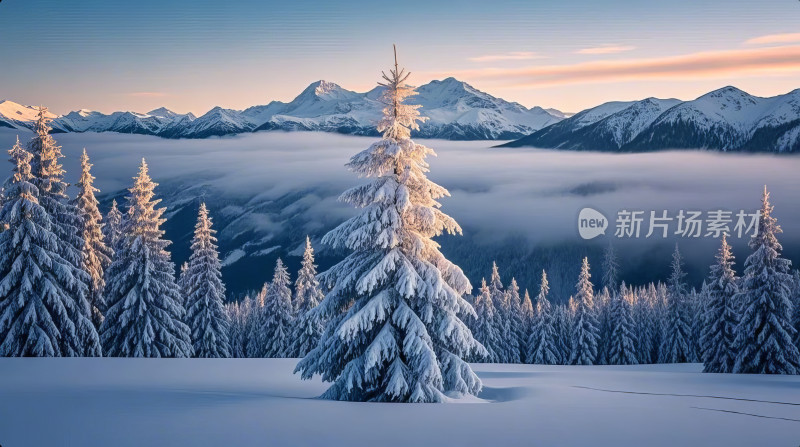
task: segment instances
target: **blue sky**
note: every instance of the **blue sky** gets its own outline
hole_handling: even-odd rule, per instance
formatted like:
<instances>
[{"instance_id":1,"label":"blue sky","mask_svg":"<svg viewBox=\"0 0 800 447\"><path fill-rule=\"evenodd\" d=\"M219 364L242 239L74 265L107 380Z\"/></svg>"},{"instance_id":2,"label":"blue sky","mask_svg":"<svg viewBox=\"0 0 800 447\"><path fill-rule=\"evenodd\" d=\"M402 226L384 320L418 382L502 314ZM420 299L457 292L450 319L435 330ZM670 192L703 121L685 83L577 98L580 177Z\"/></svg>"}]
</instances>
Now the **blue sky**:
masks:
<instances>
[{"instance_id":1,"label":"blue sky","mask_svg":"<svg viewBox=\"0 0 800 447\"><path fill-rule=\"evenodd\" d=\"M610 100L640 99L649 96L691 99L707 91L731 84L763 97L786 92L800 86L800 15L800 2L787 0L761 2L736 0L682 1L475 1L337 2L323 1L211 1L5 0L0 5L0 60L4 61L0 78L0 97L27 104L46 104L57 114L78 108L144 111L164 105L179 112L202 113L216 105L237 109L274 100L288 100L318 78L333 81L351 90L364 91L372 87L391 60L391 43L397 43L402 64L412 71L414 84L453 75L495 95L530 106L537 105L575 111Z\"/></svg>"}]
</instances>

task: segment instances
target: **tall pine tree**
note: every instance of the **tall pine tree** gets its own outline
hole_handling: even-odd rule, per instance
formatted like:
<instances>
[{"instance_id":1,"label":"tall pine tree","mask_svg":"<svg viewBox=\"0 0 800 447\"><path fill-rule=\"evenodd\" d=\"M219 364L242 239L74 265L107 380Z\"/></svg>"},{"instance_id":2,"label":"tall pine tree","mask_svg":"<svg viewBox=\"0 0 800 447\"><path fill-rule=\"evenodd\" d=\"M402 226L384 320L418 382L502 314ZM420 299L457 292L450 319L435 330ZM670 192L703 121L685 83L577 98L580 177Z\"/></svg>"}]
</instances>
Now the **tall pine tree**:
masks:
<instances>
[{"instance_id":1,"label":"tall pine tree","mask_svg":"<svg viewBox=\"0 0 800 447\"><path fill-rule=\"evenodd\" d=\"M259 324L260 329L263 333L265 343L263 347L263 357L272 358L287 357L290 346L290 337L292 329L294 312L292 305L292 297L289 274L287 269L280 258L277 261L273 278L266 295L264 303L264 307Z\"/></svg>"},{"instance_id":2,"label":"tall pine tree","mask_svg":"<svg viewBox=\"0 0 800 447\"><path fill-rule=\"evenodd\" d=\"M704 366L704 372L729 373L733 371L736 355L735 341L736 329L739 321L738 310L735 303L738 279L733 269L734 258L724 233L720 248L716 258L717 262L710 267L710 274L704 292L703 319L702 317L703 328L701 339L702 349L701 353Z\"/></svg>"},{"instance_id":3,"label":"tall pine tree","mask_svg":"<svg viewBox=\"0 0 800 447\"><path fill-rule=\"evenodd\" d=\"M634 295L632 290L627 289L623 282L621 292L616 294L611 295L610 300L609 323L610 331L607 363L613 365L633 365L638 364L638 358L636 349L635 330L631 307L634 299Z\"/></svg>"},{"instance_id":4,"label":"tall pine tree","mask_svg":"<svg viewBox=\"0 0 800 447\"><path fill-rule=\"evenodd\" d=\"M671 266L671 274L667 286L667 302L663 336L660 351L660 363L683 363L692 361L692 353L690 343L691 327L687 310L686 297L687 293L684 279L686 275L683 269L683 260L676 243Z\"/></svg>"},{"instance_id":5,"label":"tall pine tree","mask_svg":"<svg viewBox=\"0 0 800 447\"><path fill-rule=\"evenodd\" d=\"M445 232L461 233L457 223L441 211L438 199L447 195L447 190L425 178L428 167L424 157L434 154L432 150L410 140L410 130L418 130L419 107L402 102L415 91L404 83L409 75L398 68L395 60L395 68L386 76L381 100L385 105L378 131L383 133L383 138L351 159L349 167L357 173L374 180L343 193L341 199L363 209L360 213L324 236L323 243L349 248L352 253L321 276L323 284L330 289L320 306L321 315L330 320L320 343L296 367L306 379L316 372L333 383L324 396L332 399L362 401L441 402L448 391L477 394L482 383L463 359L475 350L484 351L458 316L474 315L473 309L462 297L472 289L462 270L444 258L432 238Z\"/></svg>"},{"instance_id":6,"label":"tall pine tree","mask_svg":"<svg viewBox=\"0 0 800 447\"><path fill-rule=\"evenodd\" d=\"M495 363L501 361L495 349L499 349L502 342L501 334L495 321L497 317L490 290L486 283L485 279L482 279L482 283L478 294L475 298L475 303L474 307L476 314L473 327L473 335L485 348L487 352L485 356L477 355L472 358L473 361Z\"/></svg>"},{"instance_id":7,"label":"tall pine tree","mask_svg":"<svg viewBox=\"0 0 800 447\"><path fill-rule=\"evenodd\" d=\"M593 303L593 287L590 278L588 258L584 257L578 283L576 284L577 292L575 298L577 306L573 324L572 349L570 363L574 365L593 365L597 358L599 337L599 325Z\"/></svg>"},{"instance_id":8,"label":"tall pine tree","mask_svg":"<svg viewBox=\"0 0 800 447\"><path fill-rule=\"evenodd\" d=\"M149 178L147 163L143 159L128 198L129 209L123 234L117 245L113 260L107 271L106 297L108 309L100 331L103 345L108 356L123 357L188 357L193 354L189 328L183 321L185 311L181 304L181 294L175 279L175 268L166 249L170 242L163 239L164 232L161 227L165 220L161 217L166 208L155 208L161 199L154 199L154 188L158 185Z\"/></svg>"},{"instance_id":9,"label":"tall pine tree","mask_svg":"<svg viewBox=\"0 0 800 447\"><path fill-rule=\"evenodd\" d=\"M313 248L309 237L307 236L306 245L300 270L295 285L295 300L297 304L297 316L291 339L290 357L303 357L316 346L322 334L323 328L323 322L317 312L312 312L319 304L323 297L316 275L317 275Z\"/></svg>"},{"instance_id":10,"label":"tall pine tree","mask_svg":"<svg viewBox=\"0 0 800 447\"><path fill-rule=\"evenodd\" d=\"M192 252L184 276L186 320L190 330L194 356L201 358L226 358L231 356L228 321L224 308L225 286L222 280L221 267L215 233L206 205L201 203L191 247Z\"/></svg>"},{"instance_id":11,"label":"tall pine tree","mask_svg":"<svg viewBox=\"0 0 800 447\"><path fill-rule=\"evenodd\" d=\"M800 354L792 339L795 333L791 323L793 307L790 298L790 288L793 282L790 272L791 262L781 257L782 246L778 241L776 235L782 232L776 218L772 217L773 207L769 201L770 195L765 186L763 194L759 220L758 232L750 241L749 245L753 252L745 261L745 269L742 288L738 299L742 304L742 315L737 329L735 343L738 353L732 370L737 373L785 374L800 374Z\"/></svg>"},{"instance_id":12,"label":"tall pine tree","mask_svg":"<svg viewBox=\"0 0 800 447\"><path fill-rule=\"evenodd\" d=\"M83 283L84 287L77 287L71 295L84 317L91 323L92 315L89 300L89 289L92 279L84 269L83 256L84 242L81 236L83 225L81 213L70 201L66 193L68 186L64 179L65 172L60 163L62 156L61 149L51 135L46 108L40 107L34 127L34 134L28 145L28 150L33 156L31 163L32 183L38 190L39 205L49 214L52 225L52 231L56 238L57 251L62 258L74 267L73 275L76 280ZM84 347L83 355L92 356L102 355L96 327L92 324L88 327L83 324L84 318L79 318L76 322L76 329Z\"/></svg>"},{"instance_id":13,"label":"tall pine tree","mask_svg":"<svg viewBox=\"0 0 800 447\"><path fill-rule=\"evenodd\" d=\"M93 186L94 177L90 172L92 165L84 148L81 158L81 176L77 184L78 193L73 203L80 213L82 226L82 237L84 242L82 251L83 267L90 277L88 296L91 309L92 320L98 330L103 320L103 314L105 310L105 300L103 294L105 284L104 273L111 261L112 251L105 243L102 232L103 225L102 216L98 208L98 202L94 194L99 190Z\"/></svg>"},{"instance_id":14,"label":"tall pine tree","mask_svg":"<svg viewBox=\"0 0 800 447\"><path fill-rule=\"evenodd\" d=\"M59 240L54 231L55 226L50 216L39 201L39 190L33 183L30 162L33 156L21 147L18 141L9 152L11 161L14 165L13 173L4 186L6 197L0 212L0 221L8 223L8 229L0 233L0 356L68 356L99 355L99 339L88 317L88 302L74 299L87 291L80 275L81 271L59 254Z\"/></svg>"},{"instance_id":15,"label":"tall pine tree","mask_svg":"<svg viewBox=\"0 0 800 447\"><path fill-rule=\"evenodd\" d=\"M537 300L535 314L527 345L528 349L526 359L528 363L553 365L559 362L555 340L556 335L553 324L553 318L551 305L547 297L549 290L549 285L545 271L543 269L540 290Z\"/></svg>"}]
</instances>

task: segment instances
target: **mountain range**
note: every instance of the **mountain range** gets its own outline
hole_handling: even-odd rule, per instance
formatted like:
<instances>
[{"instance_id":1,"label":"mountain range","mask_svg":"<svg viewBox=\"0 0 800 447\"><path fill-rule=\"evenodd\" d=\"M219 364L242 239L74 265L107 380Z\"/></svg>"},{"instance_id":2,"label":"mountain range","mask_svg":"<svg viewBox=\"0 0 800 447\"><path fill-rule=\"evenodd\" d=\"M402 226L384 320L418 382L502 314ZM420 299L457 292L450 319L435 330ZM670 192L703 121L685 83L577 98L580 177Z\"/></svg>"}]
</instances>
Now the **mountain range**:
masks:
<instances>
[{"instance_id":1,"label":"mountain range","mask_svg":"<svg viewBox=\"0 0 800 447\"><path fill-rule=\"evenodd\" d=\"M507 147L520 147L525 146L571 150L593 150L623 152L649 151L667 149L703 149L725 151L770 152L800 152L800 88L780 96L764 98L751 95L734 87L729 86L707 93L692 101L650 98L639 101L606 103L583 111L517 140L501 145Z\"/></svg>"},{"instance_id":2,"label":"mountain range","mask_svg":"<svg viewBox=\"0 0 800 447\"><path fill-rule=\"evenodd\" d=\"M276 101L242 110L235 110L216 107L199 117L190 113L181 114L162 108L143 113L125 111L108 114L82 109L60 116L53 115L51 125L54 132L113 132L154 135L166 138L201 138L230 135L263 130L306 131L322 131L358 135L377 135L376 125L384 106L379 100L383 87L377 87L365 93L359 93L347 90L332 82L318 81L310 85L293 100L287 103ZM422 138L438 138L454 140L505 140L519 138L566 118L565 114L555 109L530 108L492 96L454 78L439 80L417 87L418 94L413 99L414 103L423 105L419 112L428 119L415 135ZM36 115L35 108L3 100L0 104L0 127L31 128Z\"/></svg>"}]
</instances>

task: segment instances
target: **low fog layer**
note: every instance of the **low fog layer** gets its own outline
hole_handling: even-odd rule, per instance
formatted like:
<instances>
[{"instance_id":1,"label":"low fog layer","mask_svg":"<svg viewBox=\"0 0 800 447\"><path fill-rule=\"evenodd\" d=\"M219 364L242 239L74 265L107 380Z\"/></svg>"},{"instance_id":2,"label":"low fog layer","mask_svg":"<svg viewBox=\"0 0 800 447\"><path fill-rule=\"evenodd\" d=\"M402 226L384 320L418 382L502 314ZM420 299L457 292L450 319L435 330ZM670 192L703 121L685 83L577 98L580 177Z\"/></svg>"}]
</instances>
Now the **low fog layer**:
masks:
<instances>
[{"instance_id":1,"label":"low fog layer","mask_svg":"<svg viewBox=\"0 0 800 447\"><path fill-rule=\"evenodd\" d=\"M463 243L487 248L489 254L479 264L490 265L493 250L512 240L525 241L530 248L567 244L576 248L605 246L611 238L620 249L626 269L641 276L637 263L668 266L668 248L675 240L617 240L612 233L617 210L715 210L757 210L764 183L770 187L777 216L786 233L780 238L793 258L800 239L800 206L795 198L800 184L800 157L688 151L635 154L619 154L490 148L490 142L419 141L435 149L440 156L430 159L431 178L449 189L453 197L442 199L443 208L466 229ZM173 214L182 205L190 205L194 214L198 198L205 199L219 222L224 256L231 265L237 256L264 256L278 245L284 246L279 252L290 253L301 240L300 234L310 233L317 241L326 231L355 211L335 199L343 190L361 181L344 167L349 157L367 147L375 138L315 133L264 133L200 140L168 140L148 136L113 134L58 134L54 137L63 147L68 180L77 180L79 152L85 147L94 164L93 172L102 197L118 196L129 186L142 156L147 158L153 178L162 185L157 191ZM606 235L587 243L578 237L577 216L582 207L595 207L612 220ZM716 241L681 238L680 244L699 277L712 259ZM15 132L0 129L0 147L7 149L13 144ZM747 252L742 241L733 242L741 265ZM468 271L474 283L484 273ZM186 252L183 248L176 239L175 252ZM31 135L21 133L20 140L27 141ZM653 274L628 280L649 279ZM247 233L246 243L237 237ZM3 177L11 170L7 163Z\"/></svg>"}]
</instances>

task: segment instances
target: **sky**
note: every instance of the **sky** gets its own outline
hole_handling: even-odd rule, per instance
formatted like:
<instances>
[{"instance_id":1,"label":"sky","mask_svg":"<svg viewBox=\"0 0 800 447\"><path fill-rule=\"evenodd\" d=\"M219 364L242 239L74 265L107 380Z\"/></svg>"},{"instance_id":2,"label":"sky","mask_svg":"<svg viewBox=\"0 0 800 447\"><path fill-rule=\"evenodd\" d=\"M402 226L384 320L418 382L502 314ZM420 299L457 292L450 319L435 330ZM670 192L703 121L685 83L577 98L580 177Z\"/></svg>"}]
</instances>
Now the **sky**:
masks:
<instances>
[{"instance_id":1,"label":"sky","mask_svg":"<svg viewBox=\"0 0 800 447\"><path fill-rule=\"evenodd\" d=\"M772 96L800 88L800 1L707 0L703 1L583 0L497 0L376 2L372 1L277 1L140 0L135 2L98 0L5 0L0 3L0 97L24 104L44 104L58 115L82 108L109 113L118 110L146 111L163 106L178 112L204 113L214 106L239 109L276 100L289 101L315 80L326 79L354 91L369 91L392 61L391 45L397 44L400 63L412 72L412 85L453 76L491 94L529 106L539 106L574 112L612 100L631 100L652 97L690 99L729 84L759 96Z\"/></svg>"}]
</instances>

